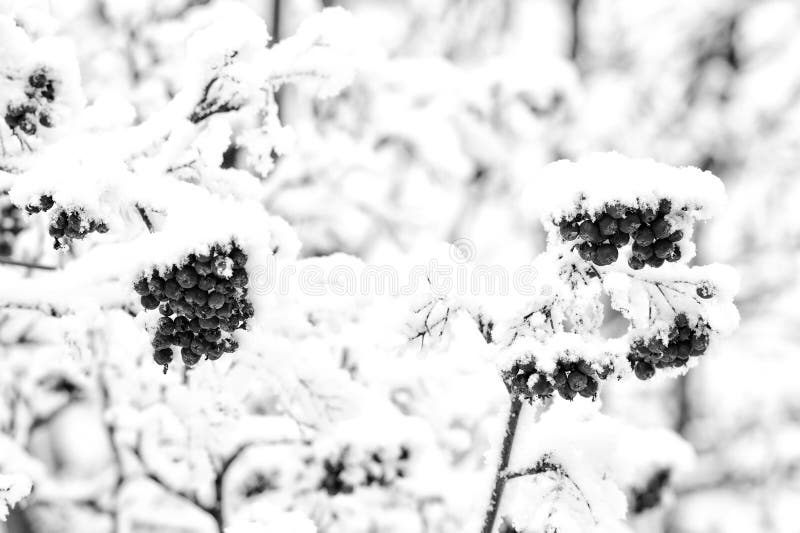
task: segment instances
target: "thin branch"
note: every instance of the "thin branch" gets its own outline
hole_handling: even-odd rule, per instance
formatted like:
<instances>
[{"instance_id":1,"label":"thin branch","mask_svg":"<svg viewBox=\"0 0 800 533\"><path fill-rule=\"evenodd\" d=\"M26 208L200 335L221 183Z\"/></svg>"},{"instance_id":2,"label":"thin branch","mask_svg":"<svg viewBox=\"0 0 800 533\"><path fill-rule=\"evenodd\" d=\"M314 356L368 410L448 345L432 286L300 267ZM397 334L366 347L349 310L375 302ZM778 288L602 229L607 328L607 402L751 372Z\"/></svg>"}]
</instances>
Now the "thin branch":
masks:
<instances>
[{"instance_id":1,"label":"thin branch","mask_svg":"<svg viewBox=\"0 0 800 533\"><path fill-rule=\"evenodd\" d=\"M496 472L494 485L484 519L482 533L491 533L495 523L507 478L507 470L510 459L522 406L522 401L517 395L511 395L511 401L505 429L505 433L501 449L500 460Z\"/></svg>"},{"instance_id":2,"label":"thin branch","mask_svg":"<svg viewBox=\"0 0 800 533\"><path fill-rule=\"evenodd\" d=\"M24 267L34 269L47 270L51 271L53 270L57 270L57 267L48 265L44 265L22 261L20 261L4 258L0 258L0 264Z\"/></svg>"},{"instance_id":3,"label":"thin branch","mask_svg":"<svg viewBox=\"0 0 800 533\"><path fill-rule=\"evenodd\" d=\"M144 208L140 205L136 203L136 208L139 214L146 226L149 232L151 233L155 232L151 221Z\"/></svg>"},{"instance_id":4,"label":"thin branch","mask_svg":"<svg viewBox=\"0 0 800 533\"><path fill-rule=\"evenodd\" d=\"M131 447L131 451L138 460L143 470L143 475L158 485L167 492L188 502L211 515L211 509L203 505L195 494L173 487L156 472L151 469L144 459L138 444L137 446Z\"/></svg>"}]
</instances>

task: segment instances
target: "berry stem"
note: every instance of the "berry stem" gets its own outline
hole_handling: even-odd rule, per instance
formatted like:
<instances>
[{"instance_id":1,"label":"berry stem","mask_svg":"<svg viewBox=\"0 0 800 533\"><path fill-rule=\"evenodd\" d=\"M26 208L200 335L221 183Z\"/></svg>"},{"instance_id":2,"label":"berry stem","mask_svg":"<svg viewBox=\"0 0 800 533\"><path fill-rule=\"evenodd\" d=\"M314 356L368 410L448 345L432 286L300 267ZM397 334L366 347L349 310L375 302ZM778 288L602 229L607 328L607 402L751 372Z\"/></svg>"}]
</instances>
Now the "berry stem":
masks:
<instances>
[{"instance_id":1,"label":"berry stem","mask_svg":"<svg viewBox=\"0 0 800 533\"><path fill-rule=\"evenodd\" d=\"M510 397L510 404L501 451L493 488L484 520L482 529L482 533L491 533L493 529L507 478L506 473L512 450L522 406L522 401L518 396L512 394Z\"/></svg>"}]
</instances>

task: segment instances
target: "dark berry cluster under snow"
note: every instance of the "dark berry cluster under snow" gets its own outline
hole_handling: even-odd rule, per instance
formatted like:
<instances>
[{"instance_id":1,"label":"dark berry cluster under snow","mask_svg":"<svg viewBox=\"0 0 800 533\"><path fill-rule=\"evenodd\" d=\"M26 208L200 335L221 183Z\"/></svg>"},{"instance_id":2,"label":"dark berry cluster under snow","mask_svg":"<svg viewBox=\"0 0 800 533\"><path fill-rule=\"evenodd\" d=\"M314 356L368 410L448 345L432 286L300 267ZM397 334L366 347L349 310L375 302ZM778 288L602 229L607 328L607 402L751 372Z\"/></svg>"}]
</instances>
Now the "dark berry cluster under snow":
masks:
<instances>
[{"instance_id":1,"label":"dark berry cluster under snow","mask_svg":"<svg viewBox=\"0 0 800 533\"><path fill-rule=\"evenodd\" d=\"M28 99L24 102L8 104L4 118L7 125L14 131L20 131L27 135L35 135L37 131L37 124L47 128L54 127L53 118L48 109L49 103L54 101L56 94L54 80L49 77L46 69L38 69L29 75L25 92Z\"/></svg>"},{"instance_id":2,"label":"dark berry cluster under snow","mask_svg":"<svg viewBox=\"0 0 800 533\"><path fill-rule=\"evenodd\" d=\"M670 482L671 472L667 469L660 469L648 480L644 487L636 488L632 491L630 504L632 513L638 514L655 507L661 503L664 490Z\"/></svg>"},{"instance_id":3,"label":"dark berry cluster under snow","mask_svg":"<svg viewBox=\"0 0 800 533\"><path fill-rule=\"evenodd\" d=\"M350 494L359 486L365 487L374 486L387 487L392 485L396 480L406 477L408 469L408 463L411 456L410 449L406 446L401 446L396 454L388 454L386 450L376 450L363 460L359 461L353 458L349 447L344 447L336 458L326 458L323 463L324 473L319 485L319 489L326 491L328 495Z\"/></svg>"},{"instance_id":4,"label":"dark berry cluster under snow","mask_svg":"<svg viewBox=\"0 0 800 533\"><path fill-rule=\"evenodd\" d=\"M701 321L695 328L691 327L685 315L679 314L669 332L667 344L659 337L646 340L640 340L634 343L628 359L635 374L639 379L644 380L650 379L658 369L673 367L682 367L686 365L690 357L703 355L709 346L709 334L708 329Z\"/></svg>"},{"instance_id":5,"label":"dark berry cluster under snow","mask_svg":"<svg viewBox=\"0 0 800 533\"><path fill-rule=\"evenodd\" d=\"M508 371L504 373L504 380L511 393L519 395L530 401L536 398L549 398L556 390L564 399L571 400L578 395L594 399L597 394L599 386L599 380L605 379L610 373L610 369L604 369L598 372L591 365L584 361L573 362L565 361L559 361L556 366L556 370L551 375L536 368L535 362L516 364Z\"/></svg>"},{"instance_id":6,"label":"dark berry cluster under snow","mask_svg":"<svg viewBox=\"0 0 800 533\"><path fill-rule=\"evenodd\" d=\"M7 196L3 196L0 208L0 257L7 257L11 255L13 251L14 243L18 234L25 228L25 221L21 210L16 207L8 198Z\"/></svg>"},{"instance_id":7,"label":"dark berry cluster under snow","mask_svg":"<svg viewBox=\"0 0 800 533\"><path fill-rule=\"evenodd\" d=\"M680 260L681 252L678 242L683 238L683 232L679 230L674 231L670 223L664 218L672 212L672 203L668 200L662 198L657 208L653 207L634 208L617 204L607 205L602 212L591 214L579 214L571 219L563 219L558 224L561 237L566 241L579 240L577 251L581 258L600 266L610 265L618 259L620 249L632 242L629 266L636 271L647 265L658 269L665 261L674 262Z\"/></svg>"},{"instance_id":8,"label":"dark berry cluster under snow","mask_svg":"<svg viewBox=\"0 0 800 533\"><path fill-rule=\"evenodd\" d=\"M51 220L48 229L50 236L54 238L54 248L59 249L69 245L72 240L85 238L90 233L95 232L103 234L109 230L104 221L89 218L81 209L58 207L51 216ZM30 204L26 206L26 211L31 214L49 211L55 204L53 198L48 195L40 196L38 205Z\"/></svg>"},{"instance_id":9,"label":"dark berry cluster under snow","mask_svg":"<svg viewBox=\"0 0 800 533\"><path fill-rule=\"evenodd\" d=\"M194 366L203 356L211 360L219 359L223 353L232 353L239 347L230 333L246 327L248 319L253 316L253 307L247 296L248 275L245 266L247 257L238 245L232 242L229 246L215 245L208 254L191 254L181 265L174 265L161 275L157 270L133 283L134 289L141 297L141 303L144 308L150 310L158 308L162 316L159 320L152 341L155 362L167 369L173 358L172 346L180 346L182 359L186 366Z\"/></svg>"}]
</instances>

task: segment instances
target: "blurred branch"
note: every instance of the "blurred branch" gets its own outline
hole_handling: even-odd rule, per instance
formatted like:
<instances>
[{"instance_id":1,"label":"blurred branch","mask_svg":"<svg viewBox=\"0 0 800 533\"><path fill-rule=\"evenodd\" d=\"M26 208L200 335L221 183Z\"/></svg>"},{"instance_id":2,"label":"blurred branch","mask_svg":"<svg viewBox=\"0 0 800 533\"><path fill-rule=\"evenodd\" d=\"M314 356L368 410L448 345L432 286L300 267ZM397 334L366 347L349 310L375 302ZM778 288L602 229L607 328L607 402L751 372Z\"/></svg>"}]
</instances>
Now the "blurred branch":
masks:
<instances>
[{"instance_id":1,"label":"blurred branch","mask_svg":"<svg viewBox=\"0 0 800 533\"><path fill-rule=\"evenodd\" d=\"M582 50L581 27L581 9L583 4L583 0L569 0L569 17L570 29L569 56L578 67L580 62L579 59Z\"/></svg>"},{"instance_id":2,"label":"blurred branch","mask_svg":"<svg viewBox=\"0 0 800 533\"><path fill-rule=\"evenodd\" d=\"M271 27L272 35L272 43L275 44L281 40L282 36L282 0L273 0L272 21ZM278 88L274 94L274 98L277 109L278 117L279 121L283 122L283 95L284 89Z\"/></svg>"},{"instance_id":3,"label":"blurred branch","mask_svg":"<svg viewBox=\"0 0 800 533\"><path fill-rule=\"evenodd\" d=\"M48 265L44 265L22 261L18 261L10 259L4 258L0 258L0 264L24 267L33 269L48 270L56 270L58 267Z\"/></svg>"}]
</instances>

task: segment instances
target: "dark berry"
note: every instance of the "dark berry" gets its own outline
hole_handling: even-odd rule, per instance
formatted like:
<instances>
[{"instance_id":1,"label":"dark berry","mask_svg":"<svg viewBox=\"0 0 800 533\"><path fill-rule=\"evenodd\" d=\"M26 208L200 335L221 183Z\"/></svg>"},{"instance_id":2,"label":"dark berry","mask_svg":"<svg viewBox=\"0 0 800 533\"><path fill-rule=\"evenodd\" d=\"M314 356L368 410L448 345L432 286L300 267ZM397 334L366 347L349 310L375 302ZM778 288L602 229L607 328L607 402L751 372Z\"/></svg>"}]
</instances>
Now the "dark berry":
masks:
<instances>
[{"instance_id":1,"label":"dark berry","mask_svg":"<svg viewBox=\"0 0 800 533\"><path fill-rule=\"evenodd\" d=\"M157 332L167 335L171 335L175 330L174 321L168 317L162 317L158 320L157 327Z\"/></svg>"},{"instance_id":2,"label":"dark berry","mask_svg":"<svg viewBox=\"0 0 800 533\"><path fill-rule=\"evenodd\" d=\"M606 207L606 213L610 216L616 219L621 219L625 217L626 213L626 208L621 204L615 203L617 204L611 204Z\"/></svg>"},{"instance_id":3,"label":"dark berry","mask_svg":"<svg viewBox=\"0 0 800 533\"><path fill-rule=\"evenodd\" d=\"M632 253L633 257L643 260L645 260L653 256L653 246L643 246L637 243L634 243L631 248Z\"/></svg>"},{"instance_id":4,"label":"dark berry","mask_svg":"<svg viewBox=\"0 0 800 533\"><path fill-rule=\"evenodd\" d=\"M579 234L581 238L588 242L594 243L598 243L603 240L598 227L596 224L588 220L585 220L580 224L579 229Z\"/></svg>"},{"instance_id":5,"label":"dark berry","mask_svg":"<svg viewBox=\"0 0 800 533\"><path fill-rule=\"evenodd\" d=\"M665 261L663 258L659 258L654 255L653 255L645 261L647 265L652 267L655 268L659 268L663 265Z\"/></svg>"},{"instance_id":6,"label":"dark berry","mask_svg":"<svg viewBox=\"0 0 800 533\"><path fill-rule=\"evenodd\" d=\"M148 285L151 293L160 293L164 291L165 283L163 279L157 273L152 276L148 282Z\"/></svg>"},{"instance_id":7,"label":"dark berry","mask_svg":"<svg viewBox=\"0 0 800 533\"><path fill-rule=\"evenodd\" d=\"M674 244L672 249L670 255L667 256L666 260L669 262L676 262L680 260L681 258L681 251L680 247L676 244Z\"/></svg>"},{"instance_id":8,"label":"dark berry","mask_svg":"<svg viewBox=\"0 0 800 533\"><path fill-rule=\"evenodd\" d=\"M194 337L191 331L179 331L175 336L176 344L183 347L189 347Z\"/></svg>"},{"instance_id":9,"label":"dark berry","mask_svg":"<svg viewBox=\"0 0 800 533\"><path fill-rule=\"evenodd\" d=\"M602 244L597 249L597 251L593 260L598 266L606 266L615 262L619 255L617 248L611 244Z\"/></svg>"},{"instance_id":10,"label":"dark berry","mask_svg":"<svg viewBox=\"0 0 800 533\"><path fill-rule=\"evenodd\" d=\"M613 235L609 237L609 242L617 248L621 248L628 244L630 240L629 234L619 231Z\"/></svg>"},{"instance_id":11,"label":"dark berry","mask_svg":"<svg viewBox=\"0 0 800 533\"><path fill-rule=\"evenodd\" d=\"M240 267L244 267L247 261L247 256L241 249L235 248L230 252L230 257L233 261L236 266Z\"/></svg>"},{"instance_id":12,"label":"dark berry","mask_svg":"<svg viewBox=\"0 0 800 533\"><path fill-rule=\"evenodd\" d=\"M160 333L156 333L151 340L151 344L154 348L158 349L167 348L173 343L173 339L171 336L162 334Z\"/></svg>"},{"instance_id":13,"label":"dark berry","mask_svg":"<svg viewBox=\"0 0 800 533\"><path fill-rule=\"evenodd\" d=\"M197 364L201 360L201 355L193 352L190 348L186 347L181 347L181 354L183 362L187 367L191 367Z\"/></svg>"},{"instance_id":14,"label":"dark berry","mask_svg":"<svg viewBox=\"0 0 800 533\"><path fill-rule=\"evenodd\" d=\"M177 316L173 321L175 329L178 331L186 331L189 327L190 320L184 316Z\"/></svg>"},{"instance_id":15,"label":"dark berry","mask_svg":"<svg viewBox=\"0 0 800 533\"><path fill-rule=\"evenodd\" d=\"M54 86L52 80L48 80L46 84L45 88L41 93L44 98L51 102L55 99L55 93Z\"/></svg>"},{"instance_id":16,"label":"dark berry","mask_svg":"<svg viewBox=\"0 0 800 533\"><path fill-rule=\"evenodd\" d=\"M592 366L588 362L581 360L576 365L577 369L582 373L588 376L592 376L595 372Z\"/></svg>"},{"instance_id":17,"label":"dark berry","mask_svg":"<svg viewBox=\"0 0 800 533\"><path fill-rule=\"evenodd\" d=\"M683 237L683 231L681 230L677 230L669 235L668 238L671 242L676 242L680 241Z\"/></svg>"},{"instance_id":18,"label":"dark berry","mask_svg":"<svg viewBox=\"0 0 800 533\"><path fill-rule=\"evenodd\" d=\"M217 360L222 356L223 350L222 346L215 344L210 344L207 350L206 355L207 359L212 361Z\"/></svg>"},{"instance_id":19,"label":"dark berry","mask_svg":"<svg viewBox=\"0 0 800 533\"><path fill-rule=\"evenodd\" d=\"M569 374L568 381L569 387L576 392L580 392L582 390L587 386L588 381L588 377L582 373L578 371L574 371Z\"/></svg>"},{"instance_id":20,"label":"dark berry","mask_svg":"<svg viewBox=\"0 0 800 533\"><path fill-rule=\"evenodd\" d=\"M665 239L657 240L653 247L653 251L654 255L658 258L665 259L671 255L673 250L673 244L669 240Z\"/></svg>"},{"instance_id":21,"label":"dark berry","mask_svg":"<svg viewBox=\"0 0 800 533\"><path fill-rule=\"evenodd\" d=\"M141 296L140 300L141 304L145 309L149 310L156 309L159 305L159 300L154 296L150 294L146 294Z\"/></svg>"},{"instance_id":22,"label":"dark berry","mask_svg":"<svg viewBox=\"0 0 800 533\"><path fill-rule=\"evenodd\" d=\"M167 365L171 363L173 359L173 353L172 349L168 348L162 348L154 351L153 358L157 364L162 366Z\"/></svg>"},{"instance_id":23,"label":"dark berry","mask_svg":"<svg viewBox=\"0 0 800 533\"><path fill-rule=\"evenodd\" d=\"M711 299L714 295L714 291L712 287L708 284L704 283L697 287L696 292L699 297L705 299Z\"/></svg>"},{"instance_id":24,"label":"dark berry","mask_svg":"<svg viewBox=\"0 0 800 533\"><path fill-rule=\"evenodd\" d=\"M246 270L241 268L236 268L233 272L231 279L231 284L235 287L240 289L246 287L248 280L248 276Z\"/></svg>"},{"instance_id":25,"label":"dark berry","mask_svg":"<svg viewBox=\"0 0 800 533\"><path fill-rule=\"evenodd\" d=\"M208 299L208 293L196 287L192 289L186 294L191 294L193 302L200 306L205 305Z\"/></svg>"},{"instance_id":26,"label":"dark berry","mask_svg":"<svg viewBox=\"0 0 800 533\"><path fill-rule=\"evenodd\" d=\"M18 126L21 131L27 135L34 135L37 130L36 124L29 120L25 119L20 121Z\"/></svg>"},{"instance_id":27,"label":"dark berry","mask_svg":"<svg viewBox=\"0 0 800 533\"><path fill-rule=\"evenodd\" d=\"M234 339L226 339L223 343L223 351L227 353L231 353L235 352L238 348L238 342Z\"/></svg>"},{"instance_id":28,"label":"dark berry","mask_svg":"<svg viewBox=\"0 0 800 533\"><path fill-rule=\"evenodd\" d=\"M577 246L578 255L585 261L592 261L595 257L597 252L597 248L589 242L584 242Z\"/></svg>"},{"instance_id":29,"label":"dark berry","mask_svg":"<svg viewBox=\"0 0 800 533\"><path fill-rule=\"evenodd\" d=\"M207 306L197 307L196 312L197 316L201 319L208 319L216 315L215 310Z\"/></svg>"},{"instance_id":30,"label":"dark berry","mask_svg":"<svg viewBox=\"0 0 800 533\"><path fill-rule=\"evenodd\" d=\"M618 230L618 224L617 220L609 215L603 215L597 222L597 226L602 236L610 236L615 234Z\"/></svg>"},{"instance_id":31,"label":"dark berry","mask_svg":"<svg viewBox=\"0 0 800 533\"><path fill-rule=\"evenodd\" d=\"M197 273L202 276L207 276L213 272L213 267L211 263L207 262L198 262L194 264L194 268Z\"/></svg>"},{"instance_id":32,"label":"dark berry","mask_svg":"<svg viewBox=\"0 0 800 533\"><path fill-rule=\"evenodd\" d=\"M708 344L709 340L707 335L698 335L693 338L691 342L693 352L697 352L702 353L708 348Z\"/></svg>"},{"instance_id":33,"label":"dark berry","mask_svg":"<svg viewBox=\"0 0 800 533\"><path fill-rule=\"evenodd\" d=\"M213 272L218 276L225 276L228 272L232 265L232 261L228 258L224 256L216 256L212 262L213 266Z\"/></svg>"},{"instance_id":34,"label":"dark berry","mask_svg":"<svg viewBox=\"0 0 800 533\"><path fill-rule=\"evenodd\" d=\"M539 374L536 378L531 389L534 394L541 397L547 396L551 395L554 389L551 383L547 379L545 375Z\"/></svg>"},{"instance_id":35,"label":"dark berry","mask_svg":"<svg viewBox=\"0 0 800 533\"><path fill-rule=\"evenodd\" d=\"M212 290L215 286L216 282L214 276L207 275L199 278L198 282L197 287L204 291L208 291Z\"/></svg>"},{"instance_id":36,"label":"dark berry","mask_svg":"<svg viewBox=\"0 0 800 533\"><path fill-rule=\"evenodd\" d=\"M577 396L577 392L572 389L568 386L565 385L558 388L558 392L561 397L567 400L572 400Z\"/></svg>"},{"instance_id":37,"label":"dark berry","mask_svg":"<svg viewBox=\"0 0 800 533\"><path fill-rule=\"evenodd\" d=\"M666 199L662 199L659 201L658 212L661 215L666 215L670 213L672 209L672 204L670 200Z\"/></svg>"},{"instance_id":38,"label":"dark berry","mask_svg":"<svg viewBox=\"0 0 800 533\"><path fill-rule=\"evenodd\" d=\"M571 241L577 238L579 232L578 230L578 226L570 221L564 220L559 224L559 231L562 238L566 241Z\"/></svg>"},{"instance_id":39,"label":"dark berry","mask_svg":"<svg viewBox=\"0 0 800 533\"><path fill-rule=\"evenodd\" d=\"M210 329L217 328L219 324L219 319L215 316L207 318L200 318L199 323L202 329L206 330Z\"/></svg>"},{"instance_id":40,"label":"dark berry","mask_svg":"<svg viewBox=\"0 0 800 533\"><path fill-rule=\"evenodd\" d=\"M566 385L567 381L567 374L562 370L557 370L553 375L553 379L556 385L559 387Z\"/></svg>"},{"instance_id":41,"label":"dark berry","mask_svg":"<svg viewBox=\"0 0 800 533\"><path fill-rule=\"evenodd\" d=\"M650 224L656 219L657 215L657 210L650 207L645 207L640 211L640 215L641 219L644 224Z\"/></svg>"},{"instance_id":42,"label":"dark berry","mask_svg":"<svg viewBox=\"0 0 800 533\"><path fill-rule=\"evenodd\" d=\"M44 127L48 128L52 128L54 125L51 115L44 112L40 114L39 119L39 124Z\"/></svg>"},{"instance_id":43,"label":"dark berry","mask_svg":"<svg viewBox=\"0 0 800 533\"><path fill-rule=\"evenodd\" d=\"M53 198L49 195L44 195L40 197L39 204L40 208L44 211L47 211L53 207L55 203Z\"/></svg>"},{"instance_id":44,"label":"dark berry","mask_svg":"<svg viewBox=\"0 0 800 533\"><path fill-rule=\"evenodd\" d=\"M208 306L214 309L218 309L222 308L225 303L225 296L217 292L213 292L208 297Z\"/></svg>"},{"instance_id":45,"label":"dark berry","mask_svg":"<svg viewBox=\"0 0 800 533\"><path fill-rule=\"evenodd\" d=\"M634 232L633 237L634 241L638 244L642 246L648 246L653 244L655 240L654 234L651 228L647 226L644 226Z\"/></svg>"},{"instance_id":46,"label":"dark berry","mask_svg":"<svg viewBox=\"0 0 800 533\"><path fill-rule=\"evenodd\" d=\"M598 382L594 379L589 378L586 385L582 390L578 391L580 395L586 398L593 398L597 396L598 390Z\"/></svg>"},{"instance_id":47,"label":"dark berry","mask_svg":"<svg viewBox=\"0 0 800 533\"><path fill-rule=\"evenodd\" d=\"M195 271L187 267L185 267L180 269L176 275L176 281L182 288L186 289L194 287L197 283L199 277Z\"/></svg>"},{"instance_id":48,"label":"dark berry","mask_svg":"<svg viewBox=\"0 0 800 533\"><path fill-rule=\"evenodd\" d=\"M44 88L48 80L46 75L42 71L38 71L30 75L28 79L28 83L34 88L39 89Z\"/></svg>"},{"instance_id":49,"label":"dark berry","mask_svg":"<svg viewBox=\"0 0 800 533\"><path fill-rule=\"evenodd\" d=\"M182 293L181 288L177 281L173 279L168 279L164 284L164 294L169 298L174 300L180 298Z\"/></svg>"},{"instance_id":50,"label":"dark berry","mask_svg":"<svg viewBox=\"0 0 800 533\"><path fill-rule=\"evenodd\" d=\"M174 312L169 303L166 302L159 305L159 313L167 317L171 316Z\"/></svg>"},{"instance_id":51,"label":"dark berry","mask_svg":"<svg viewBox=\"0 0 800 533\"><path fill-rule=\"evenodd\" d=\"M678 344L678 358L688 358L691 352L692 348L691 342L687 341L683 341Z\"/></svg>"},{"instance_id":52,"label":"dark berry","mask_svg":"<svg viewBox=\"0 0 800 533\"><path fill-rule=\"evenodd\" d=\"M651 226L653 232L656 239L666 239L670 234L671 230L671 226L669 222L662 218L658 218Z\"/></svg>"},{"instance_id":53,"label":"dark berry","mask_svg":"<svg viewBox=\"0 0 800 533\"><path fill-rule=\"evenodd\" d=\"M190 344L190 348L193 352L197 354L204 355L207 350L208 343L199 336L195 336L192 340Z\"/></svg>"},{"instance_id":54,"label":"dark berry","mask_svg":"<svg viewBox=\"0 0 800 533\"><path fill-rule=\"evenodd\" d=\"M209 342L215 342L219 340L221 336L221 331L218 329L206 329L203 333L204 339Z\"/></svg>"},{"instance_id":55,"label":"dark berry","mask_svg":"<svg viewBox=\"0 0 800 533\"><path fill-rule=\"evenodd\" d=\"M638 214L634 213L629 213L625 218L620 220L618 223L619 230L625 233L630 234L634 233L637 229L641 227L642 223L641 219Z\"/></svg>"},{"instance_id":56,"label":"dark berry","mask_svg":"<svg viewBox=\"0 0 800 533\"><path fill-rule=\"evenodd\" d=\"M628 261L628 264L631 269L636 270L640 270L645 267L645 261L635 256L631 256Z\"/></svg>"},{"instance_id":57,"label":"dark berry","mask_svg":"<svg viewBox=\"0 0 800 533\"><path fill-rule=\"evenodd\" d=\"M53 221L53 225L63 230L67 227L68 223L68 216L66 211L60 211Z\"/></svg>"},{"instance_id":58,"label":"dark berry","mask_svg":"<svg viewBox=\"0 0 800 533\"><path fill-rule=\"evenodd\" d=\"M653 377L655 373L655 368L650 364L643 361L638 361L634 367L634 372L637 378L641 380L647 380Z\"/></svg>"}]
</instances>

